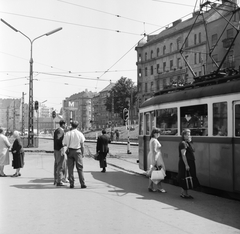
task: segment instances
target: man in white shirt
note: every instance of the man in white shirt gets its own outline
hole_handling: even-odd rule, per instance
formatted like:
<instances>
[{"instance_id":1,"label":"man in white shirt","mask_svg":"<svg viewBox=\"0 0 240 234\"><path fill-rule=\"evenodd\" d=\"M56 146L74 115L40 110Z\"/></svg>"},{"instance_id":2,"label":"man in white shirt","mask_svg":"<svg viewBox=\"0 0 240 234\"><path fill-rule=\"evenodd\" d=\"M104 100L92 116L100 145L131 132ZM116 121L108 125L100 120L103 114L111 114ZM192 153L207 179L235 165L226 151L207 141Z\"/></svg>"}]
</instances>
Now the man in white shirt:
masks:
<instances>
[{"instance_id":1,"label":"man in white shirt","mask_svg":"<svg viewBox=\"0 0 240 234\"><path fill-rule=\"evenodd\" d=\"M84 144L85 138L83 134L79 131L77 129L78 125L78 121L72 121L71 124L72 130L66 133L63 140L63 144L68 147L69 151L68 155L67 153L68 161L67 159L69 177L70 187L70 188L74 188L74 173L73 175L74 164L76 164L76 168L78 173L79 181L81 185L81 188L86 188L83 172L83 164Z\"/></svg>"}]
</instances>

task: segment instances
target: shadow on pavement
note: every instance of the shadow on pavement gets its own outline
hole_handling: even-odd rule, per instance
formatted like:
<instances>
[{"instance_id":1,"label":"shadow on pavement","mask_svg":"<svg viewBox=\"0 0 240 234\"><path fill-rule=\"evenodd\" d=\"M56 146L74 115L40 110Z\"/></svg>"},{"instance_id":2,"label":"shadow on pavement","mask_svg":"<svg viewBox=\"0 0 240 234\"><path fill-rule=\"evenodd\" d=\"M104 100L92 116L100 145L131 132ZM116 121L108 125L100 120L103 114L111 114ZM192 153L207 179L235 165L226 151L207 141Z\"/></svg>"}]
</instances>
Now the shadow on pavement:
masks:
<instances>
[{"instance_id":1,"label":"shadow on pavement","mask_svg":"<svg viewBox=\"0 0 240 234\"><path fill-rule=\"evenodd\" d=\"M180 196L180 188L168 184L162 183L163 187L167 190L167 193L163 193L157 192L151 193L147 191L148 183L148 178L138 175L131 174L123 172L115 171L117 172L109 172L105 173L97 172L92 172L92 176L93 176L95 180L98 180L108 184L110 189L109 192L112 193L116 193L117 196L124 196L127 194L132 193L141 195L135 199L150 200L154 200L172 206L172 208L169 208L177 211L182 210L222 224L228 225L240 229L240 224L238 220L240 216L240 204L235 201L219 198L197 192L194 193L194 199L182 199ZM236 203L238 205L236 208Z\"/></svg>"}]
</instances>

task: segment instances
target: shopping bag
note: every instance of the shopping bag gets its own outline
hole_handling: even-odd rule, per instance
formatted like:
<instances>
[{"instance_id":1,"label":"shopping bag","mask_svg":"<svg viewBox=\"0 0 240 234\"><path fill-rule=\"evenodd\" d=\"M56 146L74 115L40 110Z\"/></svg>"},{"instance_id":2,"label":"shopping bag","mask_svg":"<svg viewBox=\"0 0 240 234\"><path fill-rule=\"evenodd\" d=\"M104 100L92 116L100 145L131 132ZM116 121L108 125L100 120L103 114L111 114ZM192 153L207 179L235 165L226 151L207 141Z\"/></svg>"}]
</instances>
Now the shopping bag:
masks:
<instances>
[{"instance_id":1,"label":"shopping bag","mask_svg":"<svg viewBox=\"0 0 240 234\"><path fill-rule=\"evenodd\" d=\"M154 182L152 183L158 184L161 180L165 180L164 179L166 175L166 174L163 168L159 169L161 170L156 170L152 171L151 176L151 180Z\"/></svg>"},{"instance_id":2,"label":"shopping bag","mask_svg":"<svg viewBox=\"0 0 240 234\"><path fill-rule=\"evenodd\" d=\"M189 171L186 171L185 179L184 177L182 180L182 187L186 190L193 189L194 185L193 184L193 180L191 175Z\"/></svg>"},{"instance_id":3,"label":"shopping bag","mask_svg":"<svg viewBox=\"0 0 240 234\"><path fill-rule=\"evenodd\" d=\"M94 155L94 159L98 161L100 160L99 153L97 153Z\"/></svg>"}]
</instances>

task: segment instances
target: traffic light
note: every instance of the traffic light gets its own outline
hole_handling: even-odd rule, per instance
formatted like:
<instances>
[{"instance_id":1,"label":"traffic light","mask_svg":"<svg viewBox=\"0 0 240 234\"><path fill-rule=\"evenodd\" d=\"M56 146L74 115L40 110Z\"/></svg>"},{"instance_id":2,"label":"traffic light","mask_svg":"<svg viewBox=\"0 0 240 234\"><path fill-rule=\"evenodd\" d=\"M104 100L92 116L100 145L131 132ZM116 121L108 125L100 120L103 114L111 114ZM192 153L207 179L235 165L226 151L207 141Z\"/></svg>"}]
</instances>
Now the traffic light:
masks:
<instances>
[{"instance_id":1,"label":"traffic light","mask_svg":"<svg viewBox=\"0 0 240 234\"><path fill-rule=\"evenodd\" d=\"M39 107L39 105L38 101L35 101L34 105L34 109L37 111Z\"/></svg>"},{"instance_id":2,"label":"traffic light","mask_svg":"<svg viewBox=\"0 0 240 234\"><path fill-rule=\"evenodd\" d=\"M53 120L56 116L56 111L53 111L52 114L52 115Z\"/></svg>"},{"instance_id":3,"label":"traffic light","mask_svg":"<svg viewBox=\"0 0 240 234\"><path fill-rule=\"evenodd\" d=\"M129 118L129 110L126 108L124 108L123 111L123 118L125 125L128 120Z\"/></svg>"}]
</instances>

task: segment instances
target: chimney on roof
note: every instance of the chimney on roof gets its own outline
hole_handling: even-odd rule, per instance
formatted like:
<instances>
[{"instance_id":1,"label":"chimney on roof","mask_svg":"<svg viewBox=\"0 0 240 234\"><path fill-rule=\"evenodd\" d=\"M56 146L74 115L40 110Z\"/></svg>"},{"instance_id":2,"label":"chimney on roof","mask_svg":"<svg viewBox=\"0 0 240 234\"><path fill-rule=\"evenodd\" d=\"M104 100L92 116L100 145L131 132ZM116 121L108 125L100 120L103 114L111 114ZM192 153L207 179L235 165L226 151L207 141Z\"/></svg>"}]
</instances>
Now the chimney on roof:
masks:
<instances>
[{"instance_id":1,"label":"chimney on roof","mask_svg":"<svg viewBox=\"0 0 240 234\"><path fill-rule=\"evenodd\" d=\"M178 20L177 20L172 23L173 24L173 28L174 27L183 21L180 19Z\"/></svg>"}]
</instances>

